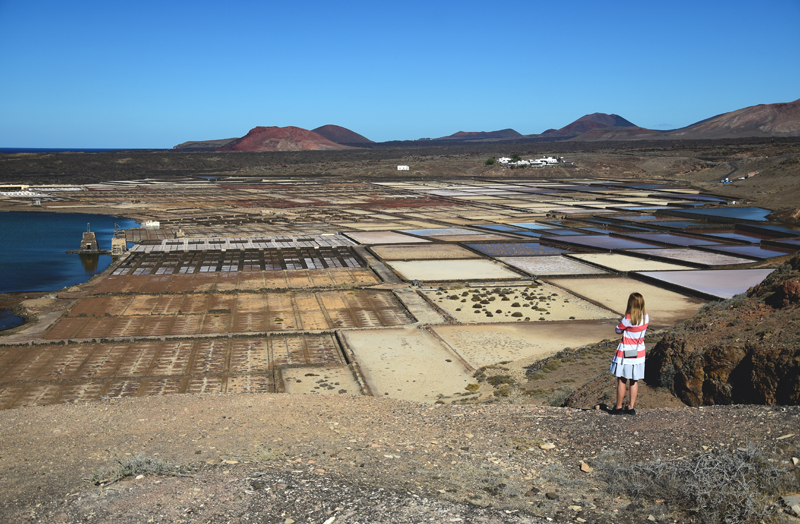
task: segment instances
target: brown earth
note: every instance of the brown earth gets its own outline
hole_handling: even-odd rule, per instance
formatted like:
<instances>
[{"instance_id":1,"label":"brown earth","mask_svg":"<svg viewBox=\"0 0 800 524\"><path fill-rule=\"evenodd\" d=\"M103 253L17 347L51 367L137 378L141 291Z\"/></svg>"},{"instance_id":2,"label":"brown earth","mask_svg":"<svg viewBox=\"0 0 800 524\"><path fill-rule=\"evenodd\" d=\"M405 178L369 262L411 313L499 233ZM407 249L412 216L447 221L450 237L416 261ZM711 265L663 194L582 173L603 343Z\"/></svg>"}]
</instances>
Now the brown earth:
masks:
<instances>
[{"instance_id":1,"label":"brown earth","mask_svg":"<svg viewBox=\"0 0 800 524\"><path fill-rule=\"evenodd\" d=\"M605 467L624 456L624 462L649 461L655 456L675 460L711 449L733 451L748 444L776 450L776 457L786 462L799 454L800 408L734 407L642 409L636 417L611 416L602 411L501 404L477 406L430 406L385 398L266 395L174 395L5 411L0 423L2 482L0 509L4 522L112 522L116 523L171 522L542 522L642 522L651 517L659 522L685 521L686 516L656 494L637 497L610 492ZM117 483L110 469L139 456L181 467L178 477L135 472Z\"/></svg>"},{"instance_id":2,"label":"brown earth","mask_svg":"<svg viewBox=\"0 0 800 524\"><path fill-rule=\"evenodd\" d=\"M733 111L707 119L687 127L667 133L670 138L709 138L763 136L797 136L800 132L800 99L787 103L761 104Z\"/></svg>"},{"instance_id":3,"label":"brown earth","mask_svg":"<svg viewBox=\"0 0 800 524\"><path fill-rule=\"evenodd\" d=\"M280 151L323 150L332 150L349 149L349 146L338 144L314 132L293 126L283 127L259 127L252 128L244 137L242 137L221 147L216 151L245 151L249 152Z\"/></svg>"}]
</instances>

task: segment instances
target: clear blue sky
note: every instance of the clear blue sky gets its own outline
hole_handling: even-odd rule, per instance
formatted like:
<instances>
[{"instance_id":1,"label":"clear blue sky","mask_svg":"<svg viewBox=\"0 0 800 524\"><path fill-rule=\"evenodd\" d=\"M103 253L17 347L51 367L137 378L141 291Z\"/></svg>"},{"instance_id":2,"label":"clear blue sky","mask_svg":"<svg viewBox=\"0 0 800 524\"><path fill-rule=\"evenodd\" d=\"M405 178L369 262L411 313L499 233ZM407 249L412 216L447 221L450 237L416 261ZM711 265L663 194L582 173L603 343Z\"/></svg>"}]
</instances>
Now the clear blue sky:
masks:
<instances>
[{"instance_id":1,"label":"clear blue sky","mask_svg":"<svg viewBox=\"0 0 800 524\"><path fill-rule=\"evenodd\" d=\"M485 131L509 128L528 135L563 126L590 112L616 113L640 126L658 129L678 128L717 114L761 103L787 102L800 98L800 0L728 1L492 1L254 1L103 1L0 0L0 147L168 148L181 142L243 136L252 126L298 126L308 129L335 123L378 141L439 137L459 131Z\"/></svg>"}]
</instances>

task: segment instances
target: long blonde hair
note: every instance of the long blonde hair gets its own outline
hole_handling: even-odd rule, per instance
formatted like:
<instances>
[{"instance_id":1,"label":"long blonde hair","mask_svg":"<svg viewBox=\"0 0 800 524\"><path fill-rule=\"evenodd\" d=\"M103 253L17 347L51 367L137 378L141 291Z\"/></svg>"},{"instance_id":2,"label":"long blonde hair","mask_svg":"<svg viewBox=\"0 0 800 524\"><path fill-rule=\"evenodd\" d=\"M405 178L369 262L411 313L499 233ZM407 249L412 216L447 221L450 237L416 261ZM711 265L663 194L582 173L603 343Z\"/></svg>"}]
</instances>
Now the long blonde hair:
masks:
<instances>
[{"instance_id":1,"label":"long blonde hair","mask_svg":"<svg viewBox=\"0 0 800 524\"><path fill-rule=\"evenodd\" d=\"M636 292L630 294L627 305L626 311L626 315L630 315L632 325L637 325L641 323L644 315L645 307L645 302L643 296Z\"/></svg>"}]
</instances>

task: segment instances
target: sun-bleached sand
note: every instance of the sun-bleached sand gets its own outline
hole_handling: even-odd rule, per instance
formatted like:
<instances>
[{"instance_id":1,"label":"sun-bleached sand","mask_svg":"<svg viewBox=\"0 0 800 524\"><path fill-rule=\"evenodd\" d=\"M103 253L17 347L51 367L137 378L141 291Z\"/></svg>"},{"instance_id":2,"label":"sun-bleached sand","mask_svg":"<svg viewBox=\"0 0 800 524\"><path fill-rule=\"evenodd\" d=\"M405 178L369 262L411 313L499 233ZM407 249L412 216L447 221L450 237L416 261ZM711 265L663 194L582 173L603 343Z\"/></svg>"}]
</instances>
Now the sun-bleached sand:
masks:
<instances>
[{"instance_id":1,"label":"sun-bleached sand","mask_svg":"<svg viewBox=\"0 0 800 524\"><path fill-rule=\"evenodd\" d=\"M386 262L406 280L435 281L441 281L499 279L521 279L522 276L493 261L482 259L474 260L430 260Z\"/></svg>"},{"instance_id":2,"label":"sun-bleached sand","mask_svg":"<svg viewBox=\"0 0 800 524\"><path fill-rule=\"evenodd\" d=\"M451 396L467 393L466 386L474 381L468 368L447 348L435 337L426 331L414 328L349 331L343 332L343 336L356 357L368 386L375 396L387 396L392 398L433 403L441 396Z\"/></svg>"},{"instance_id":3,"label":"sun-bleached sand","mask_svg":"<svg viewBox=\"0 0 800 524\"><path fill-rule=\"evenodd\" d=\"M614 329L617 320L602 320L596 321L541 322L531 323L479 325L462 326L442 325L431 328L474 368L509 361L522 362L527 365L569 347L578 347L616 337Z\"/></svg>"}]
</instances>

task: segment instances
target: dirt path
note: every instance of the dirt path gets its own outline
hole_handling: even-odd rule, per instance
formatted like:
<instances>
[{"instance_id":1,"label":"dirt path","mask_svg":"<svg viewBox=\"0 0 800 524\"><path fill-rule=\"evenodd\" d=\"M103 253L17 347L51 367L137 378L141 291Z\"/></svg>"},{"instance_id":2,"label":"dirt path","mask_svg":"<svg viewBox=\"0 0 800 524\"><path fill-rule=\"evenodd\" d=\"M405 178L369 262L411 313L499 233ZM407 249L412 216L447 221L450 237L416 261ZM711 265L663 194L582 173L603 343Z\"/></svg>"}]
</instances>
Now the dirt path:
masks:
<instances>
[{"instance_id":1,"label":"dirt path","mask_svg":"<svg viewBox=\"0 0 800 524\"><path fill-rule=\"evenodd\" d=\"M602 411L500 404L478 405L429 405L382 398L270 394L235 395L175 395L7 410L0 417L0 514L5 522L283 522L325 522L336 516L336 522L417 522L423 517L452 523L459 520L538 522L543 518L574 521L577 516L589 522L640 522L658 508L629 506L631 500L611 497L597 471L581 472L581 461L597 468L605 451L622 451L630 461L683 456L707 447L734 449L749 442L764 445L780 444L797 446L800 423L800 408L740 407L687 408L643 410L635 417L613 417ZM187 477L142 476L98 487L88 481L94 473L139 454L184 467ZM540 448L550 442L554 449Z\"/></svg>"}]
</instances>

